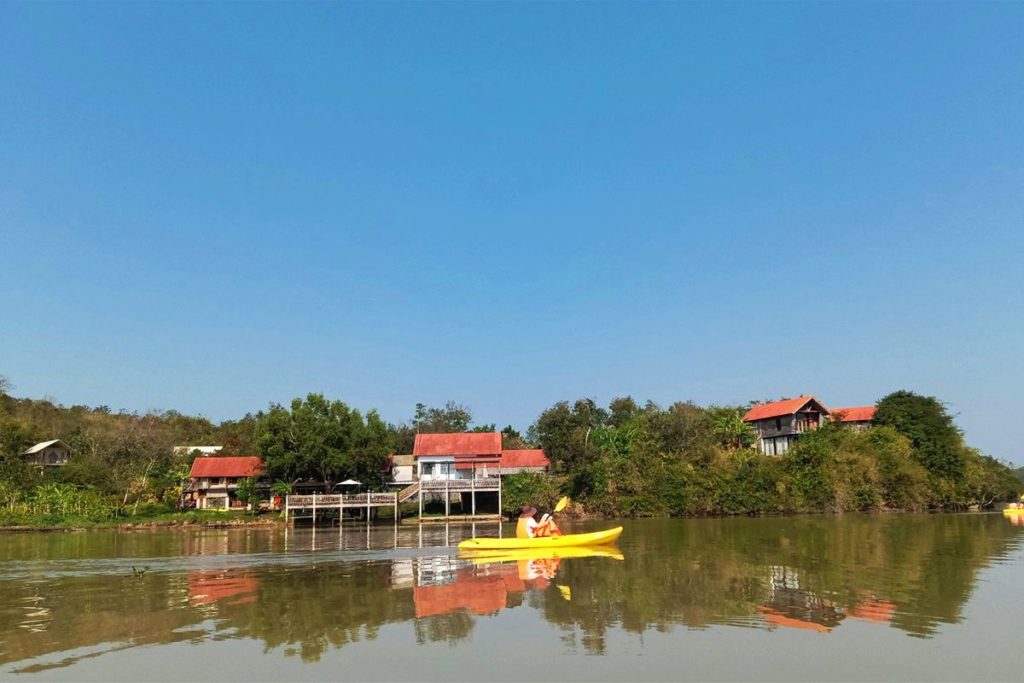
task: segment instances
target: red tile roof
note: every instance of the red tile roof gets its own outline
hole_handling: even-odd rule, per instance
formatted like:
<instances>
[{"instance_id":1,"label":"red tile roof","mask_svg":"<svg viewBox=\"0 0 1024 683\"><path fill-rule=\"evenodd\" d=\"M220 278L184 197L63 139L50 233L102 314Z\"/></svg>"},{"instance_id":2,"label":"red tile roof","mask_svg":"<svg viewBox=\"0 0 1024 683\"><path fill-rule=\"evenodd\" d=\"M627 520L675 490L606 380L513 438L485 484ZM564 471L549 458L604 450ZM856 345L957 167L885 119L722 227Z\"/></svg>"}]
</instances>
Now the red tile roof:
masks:
<instances>
[{"instance_id":1,"label":"red tile roof","mask_svg":"<svg viewBox=\"0 0 1024 683\"><path fill-rule=\"evenodd\" d=\"M856 422L869 421L873 420L876 408L872 405L867 406L861 406L830 409L830 413L833 418L842 422Z\"/></svg>"},{"instance_id":2,"label":"red tile roof","mask_svg":"<svg viewBox=\"0 0 1024 683\"><path fill-rule=\"evenodd\" d=\"M255 476L261 473L263 469L262 460L256 456L199 456L193 463L190 473L190 478L213 477L248 477Z\"/></svg>"},{"instance_id":3,"label":"red tile roof","mask_svg":"<svg viewBox=\"0 0 1024 683\"><path fill-rule=\"evenodd\" d=\"M517 449L502 451L500 458L488 457L474 457L470 459L455 458L455 470L467 470L472 468L475 463L478 467L482 465L493 466L498 466L502 468L545 468L550 466L550 462L542 449Z\"/></svg>"},{"instance_id":4,"label":"red tile roof","mask_svg":"<svg viewBox=\"0 0 1024 683\"><path fill-rule=\"evenodd\" d=\"M518 449L514 450L503 450L500 465L502 467L546 467L550 466L550 461L542 449Z\"/></svg>"},{"instance_id":5,"label":"red tile roof","mask_svg":"<svg viewBox=\"0 0 1024 683\"><path fill-rule=\"evenodd\" d=\"M488 433L452 433L430 434L416 434L415 439L413 453L415 457L430 456L453 456L458 455L467 456L500 455L502 451L501 433L496 432Z\"/></svg>"},{"instance_id":6,"label":"red tile roof","mask_svg":"<svg viewBox=\"0 0 1024 683\"><path fill-rule=\"evenodd\" d=\"M806 395L795 398L768 403L755 405L751 408L743 418L743 420L749 422L795 414L810 401L815 401L824 408L826 407L815 399L813 395Z\"/></svg>"}]
</instances>

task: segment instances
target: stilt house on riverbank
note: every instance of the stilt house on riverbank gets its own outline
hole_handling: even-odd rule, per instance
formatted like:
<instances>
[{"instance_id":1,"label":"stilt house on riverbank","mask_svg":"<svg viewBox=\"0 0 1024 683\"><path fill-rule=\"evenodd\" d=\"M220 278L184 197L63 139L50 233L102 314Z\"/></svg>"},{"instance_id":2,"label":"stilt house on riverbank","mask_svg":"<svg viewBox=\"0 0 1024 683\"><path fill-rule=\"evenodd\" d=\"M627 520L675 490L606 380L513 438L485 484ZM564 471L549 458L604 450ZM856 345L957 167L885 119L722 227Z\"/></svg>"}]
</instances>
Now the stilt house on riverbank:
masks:
<instances>
[{"instance_id":1,"label":"stilt house on riverbank","mask_svg":"<svg viewBox=\"0 0 1024 683\"><path fill-rule=\"evenodd\" d=\"M785 454L802 433L820 428L827 421L834 421L853 429L866 429L872 424L875 412L875 406L863 406L829 409L812 395L806 395L795 398L754 405L742 419L753 427L757 435L757 446L763 454L776 456Z\"/></svg>"},{"instance_id":2,"label":"stilt house on riverbank","mask_svg":"<svg viewBox=\"0 0 1024 683\"><path fill-rule=\"evenodd\" d=\"M445 517L450 516L453 499L458 501L460 510L476 516L479 502L481 511L485 510L492 514L500 514L501 496L500 467L502 456L502 435L496 432L483 433L450 433L416 434L414 444L415 470L418 474L418 482L403 490L399 499L407 499L416 495L422 517L424 503L432 499L444 501Z\"/></svg>"},{"instance_id":3,"label":"stilt house on riverbank","mask_svg":"<svg viewBox=\"0 0 1024 683\"><path fill-rule=\"evenodd\" d=\"M224 510L242 507L242 503L237 498L236 493L239 480L259 476L263 471L263 462L258 456L199 456L193 462L189 477L189 482L183 490L183 501L187 504L193 501L197 509L217 509Z\"/></svg>"},{"instance_id":4,"label":"stilt house on riverbank","mask_svg":"<svg viewBox=\"0 0 1024 683\"><path fill-rule=\"evenodd\" d=\"M802 433L819 428L827 420L830 413L826 407L813 396L806 395L795 398L755 405L744 415L743 420L752 425L757 434L758 441L757 446L766 455L784 455Z\"/></svg>"}]
</instances>

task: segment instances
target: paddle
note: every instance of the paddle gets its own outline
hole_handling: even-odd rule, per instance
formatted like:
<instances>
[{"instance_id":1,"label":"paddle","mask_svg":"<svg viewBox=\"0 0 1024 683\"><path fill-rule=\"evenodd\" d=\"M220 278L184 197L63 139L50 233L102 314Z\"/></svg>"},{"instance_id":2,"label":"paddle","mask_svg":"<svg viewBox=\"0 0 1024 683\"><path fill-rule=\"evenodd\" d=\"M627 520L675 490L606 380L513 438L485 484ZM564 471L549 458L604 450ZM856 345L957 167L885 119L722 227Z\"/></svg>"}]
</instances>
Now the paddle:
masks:
<instances>
[{"instance_id":1,"label":"paddle","mask_svg":"<svg viewBox=\"0 0 1024 683\"><path fill-rule=\"evenodd\" d=\"M565 509L570 501L567 496L563 496L557 503L554 509L552 514L560 512ZM548 520L552 516L546 513L541 517L540 523L542 524Z\"/></svg>"}]
</instances>

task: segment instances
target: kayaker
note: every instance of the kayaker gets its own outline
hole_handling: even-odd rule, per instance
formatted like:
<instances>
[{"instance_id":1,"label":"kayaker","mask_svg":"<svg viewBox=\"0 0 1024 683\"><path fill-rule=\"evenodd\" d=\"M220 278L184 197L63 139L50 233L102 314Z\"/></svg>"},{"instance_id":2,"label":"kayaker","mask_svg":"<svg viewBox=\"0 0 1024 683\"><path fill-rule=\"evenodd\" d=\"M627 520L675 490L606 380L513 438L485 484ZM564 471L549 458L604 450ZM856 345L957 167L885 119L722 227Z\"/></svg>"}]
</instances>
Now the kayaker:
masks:
<instances>
[{"instance_id":1,"label":"kayaker","mask_svg":"<svg viewBox=\"0 0 1024 683\"><path fill-rule=\"evenodd\" d=\"M537 509L529 505L524 505L521 509L521 513L518 519L516 534L517 538L532 538L536 537L536 531L539 524L535 517L537 513Z\"/></svg>"},{"instance_id":2,"label":"kayaker","mask_svg":"<svg viewBox=\"0 0 1024 683\"><path fill-rule=\"evenodd\" d=\"M538 511L534 506L526 505L521 508L521 513L517 525L517 538L535 538L553 536L560 536L561 532L550 515L546 514L538 521L536 517Z\"/></svg>"}]
</instances>

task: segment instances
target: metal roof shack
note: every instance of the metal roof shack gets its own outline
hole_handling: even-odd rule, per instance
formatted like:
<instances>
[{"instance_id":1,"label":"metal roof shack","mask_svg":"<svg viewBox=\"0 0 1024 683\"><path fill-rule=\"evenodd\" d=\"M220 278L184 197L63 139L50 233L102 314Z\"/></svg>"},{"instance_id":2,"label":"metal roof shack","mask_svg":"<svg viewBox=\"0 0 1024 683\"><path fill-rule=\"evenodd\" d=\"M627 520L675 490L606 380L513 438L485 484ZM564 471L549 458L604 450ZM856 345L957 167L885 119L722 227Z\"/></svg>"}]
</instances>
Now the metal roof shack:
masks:
<instances>
[{"instance_id":1,"label":"metal roof shack","mask_svg":"<svg viewBox=\"0 0 1024 683\"><path fill-rule=\"evenodd\" d=\"M60 466L64 465L69 461L71 453L71 449L66 443L59 439L55 439L36 444L20 454L21 459L29 463L44 466Z\"/></svg>"}]
</instances>

